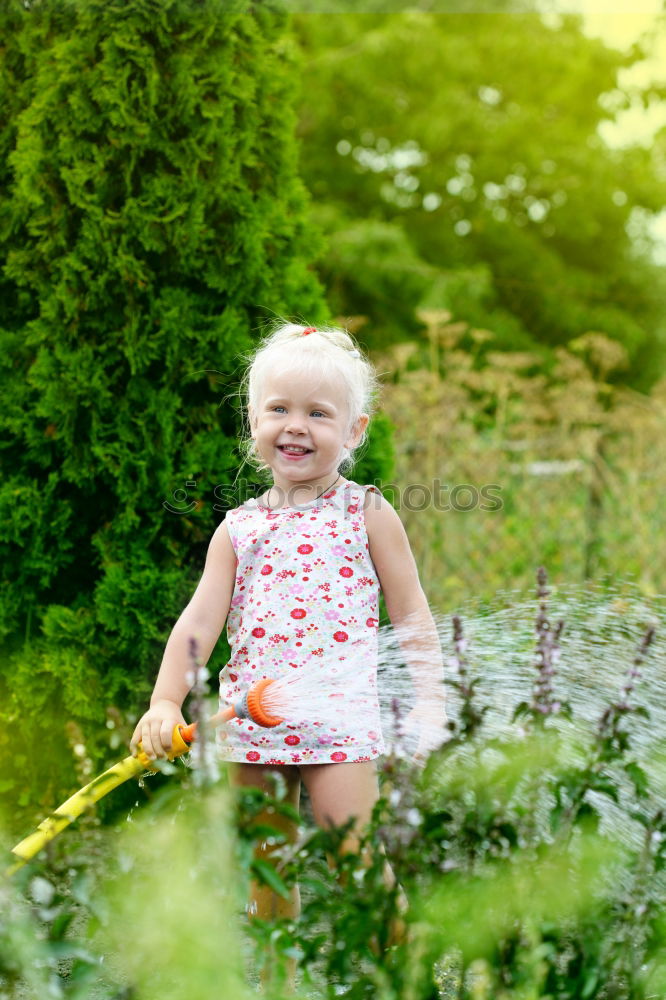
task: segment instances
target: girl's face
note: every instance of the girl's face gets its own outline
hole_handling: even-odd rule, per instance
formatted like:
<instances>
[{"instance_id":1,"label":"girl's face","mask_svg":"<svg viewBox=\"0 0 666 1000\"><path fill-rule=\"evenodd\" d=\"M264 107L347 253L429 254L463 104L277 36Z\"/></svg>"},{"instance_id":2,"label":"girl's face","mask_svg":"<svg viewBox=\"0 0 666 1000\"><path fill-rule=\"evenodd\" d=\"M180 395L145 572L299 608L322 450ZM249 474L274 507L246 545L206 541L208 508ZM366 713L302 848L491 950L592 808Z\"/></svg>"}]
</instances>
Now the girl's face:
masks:
<instances>
[{"instance_id":1,"label":"girl's face","mask_svg":"<svg viewBox=\"0 0 666 1000\"><path fill-rule=\"evenodd\" d=\"M275 484L286 489L291 484L316 486L334 480L345 448L354 446L362 434L368 421L368 415L361 415L355 426L351 428L344 382L339 376L326 380L291 372L268 376L265 381L258 411L251 419L252 433L258 453L272 470Z\"/></svg>"}]
</instances>

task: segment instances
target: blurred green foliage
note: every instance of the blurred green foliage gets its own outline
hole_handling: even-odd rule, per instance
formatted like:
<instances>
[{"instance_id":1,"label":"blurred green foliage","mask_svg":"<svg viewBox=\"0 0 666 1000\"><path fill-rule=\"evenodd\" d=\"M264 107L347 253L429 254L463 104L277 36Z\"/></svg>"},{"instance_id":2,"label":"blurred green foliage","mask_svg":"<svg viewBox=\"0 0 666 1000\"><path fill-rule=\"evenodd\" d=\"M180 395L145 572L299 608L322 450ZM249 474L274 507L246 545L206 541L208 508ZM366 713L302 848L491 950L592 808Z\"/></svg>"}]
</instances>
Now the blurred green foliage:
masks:
<instances>
[{"instance_id":1,"label":"blurred green foliage","mask_svg":"<svg viewBox=\"0 0 666 1000\"><path fill-rule=\"evenodd\" d=\"M419 770L401 756L388 756L381 766L381 797L357 852L348 850L347 828L317 829L303 818L294 842L277 820L294 812L277 777L274 795L245 786L231 795L225 781L189 770L184 784L171 783L118 829L88 833L76 851L59 841L61 851L0 883L0 987L8 998L21 998L26 985L44 995L90 1000L192 995L202 1000L251 996L260 970L270 971L262 993L276 1000L286 996L285 971L294 960L299 968L299 997L365 1000L643 1000L661 995L666 978L666 827L663 760L641 759L641 727L654 725L636 692L642 673L657 670L647 632L616 695L603 705L595 722L566 711L553 694L563 684L556 668L557 641L544 572L539 572L539 614L533 690L499 726L490 722L492 691L481 695L463 624L456 621L448 673L456 713L451 713L450 740ZM280 896L299 883L303 908L297 918L242 917L250 878L262 880ZM611 654L595 605L587 604L589 630L600 661ZM264 849L267 840L273 845L268 865ZM397 882L387 879L387 859Z\"/></svg>"},{"instance_id":2,"label":"blurred green foliage","mask_svg":"<svg viewBox=\"0 0 666 1000\"><path fill-rule=\"evenodd\" d=\"M374 355L379 370L384 372L383 401L386 412L397 428L395 479L382 485L404 522L431 605L445 613L469 600L491 602L498 592L528 588L534 564L546 563L558 583L633 581L647 594L662 593L666 574L666 563L655 541L663 532L662 493L666 381L663 377L648 396L617 383L627 365L626 351L614 340L591 332L554 351L553 363L545 367L540 351L499 351L494 330L476 328L445 311L423 310L418 314L426 329L425 340L395 344Z\"/></svg>"},{"instance_id":3,"label":"blurred green foliage","mask_svg":"<svg viewBox=\"0 0 666 1000\"><path fill-rule=\"evenodd\" d=\"M630 362L621 379L643 389L653 383L664 360L664 270L652 262L646 222L663 208L666 192L663 164L666 134L663 129L651 147L608 148L597 129L635 101L650 102L652 85L622 89L618 73L642 58L640 44L622 54L583 33L580 19L572 15L481 13L474 16L414 9L396 13L350 13L336 17L301 14L294 17L295 32L304 53L307 84L301 102L299 130L303 176L315 199L316 216L330 239L319 267L338 314L367 314L366 340L372 347L420 335L415 307L446 308L472 325L494 329L500 349L553 348L589 331L598 331L624 345Z\"/></svg>"}]
</instances>

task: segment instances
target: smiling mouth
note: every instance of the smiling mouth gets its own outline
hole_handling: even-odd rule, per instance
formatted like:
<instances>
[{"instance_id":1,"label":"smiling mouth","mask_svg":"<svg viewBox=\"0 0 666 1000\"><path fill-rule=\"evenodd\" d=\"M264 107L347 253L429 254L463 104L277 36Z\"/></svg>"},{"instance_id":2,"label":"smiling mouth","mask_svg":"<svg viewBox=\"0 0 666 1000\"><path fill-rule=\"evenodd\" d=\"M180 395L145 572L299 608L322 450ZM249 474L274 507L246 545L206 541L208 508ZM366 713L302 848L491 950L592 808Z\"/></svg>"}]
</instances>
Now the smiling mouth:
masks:
<instances>
[{"instance_id":1,"label":"smiling mouth","mask_svg":"<svg viewBox=\"0 0 666 1000\"><path fill-rule=\"evenodd\" d=\"M313 450L303 447L299 446L285 445L280 445L277 449L290 454L298 455L310 453Z\"/></svg>"}]
</instances>

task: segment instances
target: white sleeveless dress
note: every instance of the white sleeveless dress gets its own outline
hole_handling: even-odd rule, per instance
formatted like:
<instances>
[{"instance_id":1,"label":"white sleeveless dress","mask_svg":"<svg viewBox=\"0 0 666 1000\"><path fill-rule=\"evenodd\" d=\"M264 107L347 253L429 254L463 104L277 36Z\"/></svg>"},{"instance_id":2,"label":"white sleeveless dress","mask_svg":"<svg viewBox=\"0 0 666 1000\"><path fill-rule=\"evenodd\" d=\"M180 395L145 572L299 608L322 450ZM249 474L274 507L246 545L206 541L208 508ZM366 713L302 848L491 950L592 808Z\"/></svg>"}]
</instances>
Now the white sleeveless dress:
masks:
<instances>
[{"instance_id":1,"label":"white sleeveless dress","mask_svg":"<svg viewBox=\"0 0 666 1000\"><path fill-rule=\"evenodd\" d=\"M220 704L234 703L260 678L295 678L298 671L306 686L320 692L333 692L330 709L296 721L288 719L274 728L263 728L249 719L235 719L218 729L218 749L221 760L271 764L315 764L371 760L384 752L377 692L377 650L379 581L369 554L364 515L365 494L376 487L345 482L309 504L270 510L254 499L226 513L226 523L238 561L234 591L226 627L232 656L220 673Z\"/></svg>"}]
</instances>

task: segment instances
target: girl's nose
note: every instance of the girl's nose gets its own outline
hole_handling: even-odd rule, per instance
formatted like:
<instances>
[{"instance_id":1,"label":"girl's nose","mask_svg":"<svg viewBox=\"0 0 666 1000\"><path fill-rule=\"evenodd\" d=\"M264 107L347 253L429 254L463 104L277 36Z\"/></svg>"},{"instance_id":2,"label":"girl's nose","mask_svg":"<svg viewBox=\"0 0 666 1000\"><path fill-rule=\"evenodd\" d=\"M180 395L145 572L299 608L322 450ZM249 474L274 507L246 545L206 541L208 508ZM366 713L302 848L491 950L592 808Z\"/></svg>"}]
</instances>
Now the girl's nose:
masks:
<instances>
[{"instance_id":1,"label":"girl's nose","mask_svg":"<svg viewBox=\"0 0 666 1000\"><path fill-rule=\"evenodd\" d=\"M305 433L305 420L303 416L291 412L284 428L289 432L294 433Z\"/></svg>"}]
</instances>

